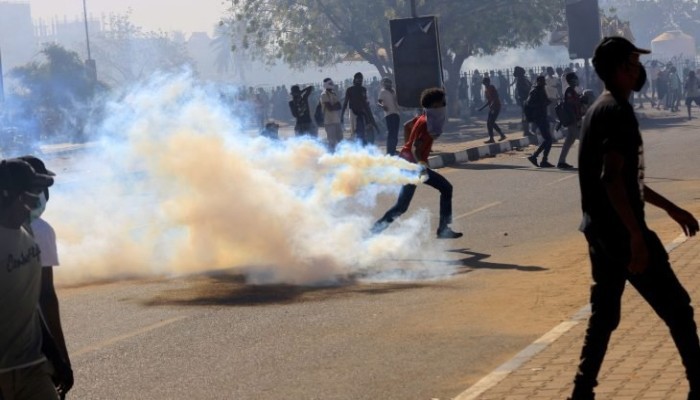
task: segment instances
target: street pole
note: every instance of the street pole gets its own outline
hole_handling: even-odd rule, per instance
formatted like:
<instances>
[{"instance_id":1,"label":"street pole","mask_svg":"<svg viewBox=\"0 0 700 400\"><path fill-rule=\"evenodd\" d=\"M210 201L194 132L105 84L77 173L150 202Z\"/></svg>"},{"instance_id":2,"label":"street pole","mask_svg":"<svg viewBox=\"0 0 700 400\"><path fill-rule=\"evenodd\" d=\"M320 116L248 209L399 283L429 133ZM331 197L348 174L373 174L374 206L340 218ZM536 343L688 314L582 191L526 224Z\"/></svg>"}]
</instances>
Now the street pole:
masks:
<instances>
[{"instance_id":1,"label":"street pole","mask_svg":"<svg viewBox=\"0 0 700 400\"><path fill-rule=\"evenodd\" d=\"M415 0L411 0L410 4L411 6L411 14L412 18L417 18L417 13Z\"/></svg>"},{"instance_id":2,"label":"street pole","mask_svg":"<svg viewBox=\"0 0 700 400\"><path fill-rule=\"evenodd\" d=\"M97 80L96 63L91 57L91 53L89 35L87 13L86 4L86 0L83 0L84 18L85 32L86 36L87 52L87 60L85 61L86 71L88 77L92 86L93 91L94 90L94 86Z\"/></svg>"},{"instance_id":3,"label":"street pole","mask_svg":"<svg viewBox=\"0 0 700 400\"><path fill-rule=\"evenodd\" d=\"M84 22L86 38L87 48L87 59L90 60L91 58L91 53L89 36L88 25L87 13L86 6L86 0L83 0L84 18Z\"/></svg>"}]
</instances>

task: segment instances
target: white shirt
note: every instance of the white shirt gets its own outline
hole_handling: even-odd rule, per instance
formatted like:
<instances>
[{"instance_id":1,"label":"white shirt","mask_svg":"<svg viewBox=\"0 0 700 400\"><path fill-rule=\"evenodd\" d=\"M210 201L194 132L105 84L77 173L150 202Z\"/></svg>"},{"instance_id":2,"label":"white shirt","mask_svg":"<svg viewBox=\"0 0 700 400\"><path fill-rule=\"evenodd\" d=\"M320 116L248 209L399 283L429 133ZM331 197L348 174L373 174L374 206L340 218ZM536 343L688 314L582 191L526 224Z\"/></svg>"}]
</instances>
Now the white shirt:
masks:
<instances>
[{"instance_id":1,"label":"white shirt","mask_svg":"<svg viewBox=\"0 0 700 400\"><path fill-rule=\"evenodd\" d=\"M31 223L31 228L34 235L34 238L38 245L41 251L40 257L41 265L44 267L51 267L59 265L56 242L56 237L54 229L52 228L50 224L41 218L38 218Z\"/></svg>"},{"instance_id":2,"label":"white shirt","mask_svg":"<svg viewBox=\"0 0 700 400\"><path fill-rule=\"evenodd\" d=\"M341 110L330 110L326 108L326 103L332 104L340 104L338 96L333 92L326 90L321 94L321 101L324 114L324 124L340 124L341 116Z\"/></svg>"},{"instance_id":3,"label":"white shirt","mask_svg":"<svg viewBox=\"0 0 700 400\"><path fill-rule=\"evenodd\" d=\"M555 76L546 76L545 81L546 84L545 89L547 96L550 100L556 99L558 96L558 87L560 83L560 79Z\"/></svg>"},{"instance_id":4,"label":"white shirt","mask_svg":"<svg viewBox=\"0 0 700 400\"><path fill-rule=\"evenodd\" d=\"M385 113L385 117L393 114L399 114L399 107L396 96L395 92L390 91L384 88L382 88L379 94L378 98L378 102L381 102L386 108Z\"/></svg>"}]
</instances>

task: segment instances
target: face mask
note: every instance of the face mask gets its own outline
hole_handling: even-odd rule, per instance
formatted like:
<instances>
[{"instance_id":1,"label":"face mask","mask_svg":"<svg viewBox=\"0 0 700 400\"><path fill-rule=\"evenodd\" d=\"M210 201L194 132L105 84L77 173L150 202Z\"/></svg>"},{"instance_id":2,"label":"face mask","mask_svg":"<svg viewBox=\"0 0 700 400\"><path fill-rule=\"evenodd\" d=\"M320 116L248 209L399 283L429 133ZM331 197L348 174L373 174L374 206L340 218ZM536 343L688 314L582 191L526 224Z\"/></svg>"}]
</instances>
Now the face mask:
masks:
<instances>
[{"instance_id":1,"label":"face mask","mask_svg":"<svg viewBox=\"0 0 700 400\"><path fill-rule=\"evenodd\" d=\"M42 215L45 210L47 202L46 196L44 192L43 191L39 194L38 199L37 206L30 210L30 222L31 222L37 219Z\"/></svg>"},{"instance_id":2,"label":"face mask","mask_svg":"<svg viewBox=\"0 0 700 400\"><path fill-rule=\"evenodd\" d=\"M439 137L443 132L443 128L446 121L446 107L441 107L439 108L431 108L425 109L427 124L428 131L433 138Z\"/></svg>"},{"instance_id":3,"label":"face mask","mask_svg":"<svg viewBox=\"0 0 700 400\"><path fill-rule=\"evenodd\" d=\"M647 80L647 76L646 69L642 66L640 66L640 71L639 76L637 80L633 89L635 92L639 92L643 89L645 85Z\"/></svg>"}]
</instances>

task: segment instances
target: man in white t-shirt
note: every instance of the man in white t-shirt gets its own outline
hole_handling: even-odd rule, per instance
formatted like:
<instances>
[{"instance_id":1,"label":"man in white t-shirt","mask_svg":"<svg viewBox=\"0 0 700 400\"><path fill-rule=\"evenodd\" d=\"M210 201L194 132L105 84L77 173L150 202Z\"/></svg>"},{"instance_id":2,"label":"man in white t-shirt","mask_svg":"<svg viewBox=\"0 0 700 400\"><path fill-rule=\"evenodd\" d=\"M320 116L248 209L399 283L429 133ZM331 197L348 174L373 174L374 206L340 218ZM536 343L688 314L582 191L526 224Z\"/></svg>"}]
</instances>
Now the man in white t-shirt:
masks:
<instances>
[{"instance_id":1,"label":"man in white t-shirt","mask_svg":"<svg viewBox=\"0 0 700 400\"><path fill-rule=\"evenodd\" d=\"M335 85L331 78L325 78L323 81L324 90L320 97L324 118L324 128L326 132L329 148L331 152L335 151L337 146L343 138L343 132L341 122L341 112L342 106L335 90Z\"/></svg>"},{"instance_id":2,"label":"man in white t-shirt","mask_svg":"<svg viewBox=\"0 0 700 400\"><path fill-rule=\"evenodd\" d=\"M561 83L560 78L555 76L554 68L550 66L546 68L545 85L545 90L548 98L550 102L547 108L549 117L551 121L555 121L556 119L555 109L559 95L560 87Z\"/></svg>"},{"instance_id":3,"label":"man in white t-shirt","mask_svg":"<svg viewBox=\"0 0 700 400\"><path fill-rule=\"evenodd\" d=\"M397 155L396 149L398 142L398 133L400 125L400 111L395 90L393 88L393 84L392 80L388 78L383 78L382 83L383 87L379 93L377 103L384 110L387 129L387 154L392 155Z\"/></svg>"},{"instance_id":4,"label":"man in white t-shirt","mask_svg":"<svg viewBox=\"0 0 700 400\"><path fill-rule=\"evenodd\" d=\"M50 176L38 173L26 162L15 159L0 161L0 398L13 399L20 395L24 398L39 399L58 399L58 394L50 375L46 358L42 352L42 333L40 312L38 307L41 287L41 276L40 249L26 227L22 226L29 220L30 210L37 207L39 194L54 183Z\"/></svg>"}]
</instances>

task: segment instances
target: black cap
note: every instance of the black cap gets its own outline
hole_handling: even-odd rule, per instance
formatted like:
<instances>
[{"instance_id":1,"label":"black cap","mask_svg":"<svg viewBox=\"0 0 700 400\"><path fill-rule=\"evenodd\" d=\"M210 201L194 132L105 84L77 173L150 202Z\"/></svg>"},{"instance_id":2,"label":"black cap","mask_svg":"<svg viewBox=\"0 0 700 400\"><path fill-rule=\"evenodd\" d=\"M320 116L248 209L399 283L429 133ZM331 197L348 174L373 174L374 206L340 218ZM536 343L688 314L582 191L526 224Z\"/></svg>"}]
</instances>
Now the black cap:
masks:
<instances>
[{"instance_id":1,"label":"black cap","mask_svg":"<svg viewBox=\"0 0 700 400\"><path fill-rule=\"evenodd\" d=\"M31 165L25 161L18 159L10 159L0 161L0 189L5 190L12 190L25 191L48 188L53 185L53 178L47 174L37 173Z\"/></svg>"},{"instance_id":2,"label":"black cap","mask_svg":"<svg viewBox=\"0 0 700 400\"><path fill-rule=\"evenodd\" d=\"M637 48L632 42L622 37L616 36L602 38L603 39L600 44L596 47L593 59L593 64L602 59L609 60L614 60L627 59L632 54L650 54L651 50Z\"/></svg>"},{"instance_id":3,"label":"black cap","mask_svg":"<svg viewBox=\"0 0 700 400\"><path fill-rule=\"evenodd\" d=\"M31 165L32 167L37 173L52 176L52 177L57 175L55 173L47 169L43 161L37 157L32 155L24 155L26 156L17 157L17 159L24 161Z\"/></svg>"}]
</instances>

